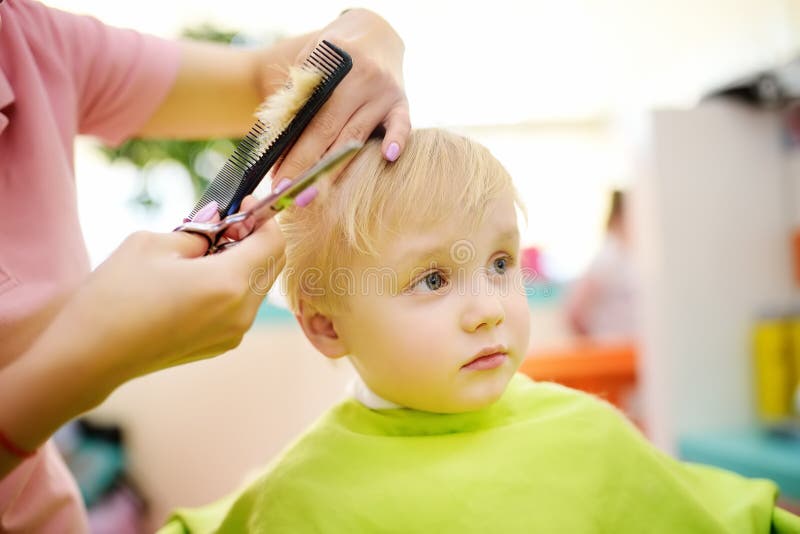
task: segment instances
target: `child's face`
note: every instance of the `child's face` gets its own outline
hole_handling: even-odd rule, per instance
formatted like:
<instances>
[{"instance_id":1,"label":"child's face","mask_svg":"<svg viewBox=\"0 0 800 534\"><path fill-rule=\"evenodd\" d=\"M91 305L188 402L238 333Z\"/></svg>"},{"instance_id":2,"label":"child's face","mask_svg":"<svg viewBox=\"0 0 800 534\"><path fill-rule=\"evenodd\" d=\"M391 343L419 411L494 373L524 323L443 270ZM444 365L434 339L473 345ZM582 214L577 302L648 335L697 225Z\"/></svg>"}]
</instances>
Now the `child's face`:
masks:
<instances>
[{"instance_id":1,"label":"child's face","mask_svg":"<svg viewBox=\"0 0 800 534\"><path fill-rule=\"evenodd\" d=\"M479 409L498 399L526 353L529 331L529 313L520 275L519 260L519 238L514 201L510 192L490 202L482 226L467 236L463 221L455 220L446 225L387 239L378 258L361 257L353 269L358 291L347 297L348 311L332 316L334 327L359 373L373 391L386 399L407 407L427 411L449 413ZM378 284L378 280L388 281L396 278L396 287L391 283Z\"/></svg>"}]
</instances>

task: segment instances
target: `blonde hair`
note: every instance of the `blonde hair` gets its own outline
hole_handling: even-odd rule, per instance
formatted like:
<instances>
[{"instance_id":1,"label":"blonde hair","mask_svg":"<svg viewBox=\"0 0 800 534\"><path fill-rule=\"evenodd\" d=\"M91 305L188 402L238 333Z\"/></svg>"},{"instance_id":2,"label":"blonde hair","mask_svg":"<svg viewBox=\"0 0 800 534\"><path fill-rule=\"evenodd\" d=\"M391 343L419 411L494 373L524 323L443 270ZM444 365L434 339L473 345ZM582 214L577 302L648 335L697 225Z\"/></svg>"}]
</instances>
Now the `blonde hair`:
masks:
<instances>
[{"instance_id":1,"label":"blonde hair","mask_svg":"<svg viewBox=\"0 0 800 534\"><path fill-rule=\"evenodd\" d=\"M439 129L412 130L401 157L394 163L386 162L380 153L380 140L370 140L349 165L333 185L326 188L317 200L305 208L289 208L281 215L280 224L286 239L286 265L284 273L285 290L292 310L298 312L300 300L308 300L320 311L328 312L345 308L344 299L331 288L332 276L337 270L351 266L357 255L378 255L378 246L391 236L433 226L458 216L464 223L465 232L473 231L482 221L487 204L505 191L511 191L520 209L520 204L508 173L485 147L464 137Z\"/></svg>"}]
</instances>

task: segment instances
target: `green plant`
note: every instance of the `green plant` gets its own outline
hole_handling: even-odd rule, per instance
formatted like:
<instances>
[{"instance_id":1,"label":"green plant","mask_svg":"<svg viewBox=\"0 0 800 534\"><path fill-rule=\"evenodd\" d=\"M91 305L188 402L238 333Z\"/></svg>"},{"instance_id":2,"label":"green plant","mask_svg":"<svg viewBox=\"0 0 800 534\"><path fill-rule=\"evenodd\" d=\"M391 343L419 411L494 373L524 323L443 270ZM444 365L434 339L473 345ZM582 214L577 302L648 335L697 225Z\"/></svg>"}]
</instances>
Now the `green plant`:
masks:
<instances>
[{"instance_id":1,"label":"green plant","mask_svg":"<svg viewBox=\"0 0 800 534\"><path fill-rule=\"evenodd\" d=\"M134 165L139 171L141 186L139 191L133 200L136 204L148 209L158 209L160 203L158 199L153 197L148 187L148 172L156 165L170 161L177 162L185 169L192 184L196 199L200 196L214 176L216 169L210 171L203 165L203 161L209 161L209 153L215 153L222 157L210 159L225 159L232 153L239 139L229 138L228 139L196 140L189 141L168 139L131 139L117 147L99 146L100 150L109 162L125 161ZM226 43L236 42L238 32L221 30L209 24L184 30L180 36L190 39Z\"/></svg>"},{"instance_id":2,"label":"green plant","mask_svg":"<svg viewBox=\"0 0 800 534\"><path fill-rule=\"evenodd\" d=\"M134 165L139 171L139 176L141 180L141 188L134 200L138 204L150 209L159 207L159 201L151 195L148 186L148 171L155 165L169 161L177 162L185 169L191 181L196 198L199 198L213 177L203 170L198 164L202 155L209 151L215 152L225 158L232 152L239 139L199 140L186 141L176 140L132 139L115 148L104 146L100 147L101 152L105 155L109 162L126 161Z\"/></svg>"}]
</instances>

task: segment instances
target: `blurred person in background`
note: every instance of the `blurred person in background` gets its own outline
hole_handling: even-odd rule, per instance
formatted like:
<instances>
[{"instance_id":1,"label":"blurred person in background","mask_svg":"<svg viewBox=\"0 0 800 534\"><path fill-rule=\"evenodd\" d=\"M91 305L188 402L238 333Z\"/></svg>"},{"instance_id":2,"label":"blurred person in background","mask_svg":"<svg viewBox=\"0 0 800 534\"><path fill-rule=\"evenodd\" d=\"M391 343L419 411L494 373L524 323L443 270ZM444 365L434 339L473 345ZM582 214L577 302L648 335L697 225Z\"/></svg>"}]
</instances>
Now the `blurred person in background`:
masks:
<instances>
[{"instance_id":1,"label":"blurred person in background","mask_svg":"<svg viewBox=\"0 0 800 534\"><path fill-rule=\"evenodd\" d=\"M567 320L570 328L575 335L592 340L604 341L633 339L636 334L635 289L635 277L630 248L630 238L626 210L626 193L620 190L614 190L611 195L609 212L606 225L606 232L602 245L586 271L575 283L567 299L566 308Z\"/></svg>"}]
</instances>

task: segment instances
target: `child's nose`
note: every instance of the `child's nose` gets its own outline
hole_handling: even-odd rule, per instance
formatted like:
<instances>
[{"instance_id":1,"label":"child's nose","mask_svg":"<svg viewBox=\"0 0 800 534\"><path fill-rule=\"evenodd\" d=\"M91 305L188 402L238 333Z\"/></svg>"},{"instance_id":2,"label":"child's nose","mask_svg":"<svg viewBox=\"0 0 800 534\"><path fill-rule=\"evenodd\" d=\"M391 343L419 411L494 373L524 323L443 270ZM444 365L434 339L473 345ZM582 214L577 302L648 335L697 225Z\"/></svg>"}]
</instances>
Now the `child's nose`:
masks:
<instances>
[{"instance_id":1,"label":"child's nose","mask_svg":"<svg viewBox=\"0 0 800 534\"><path fill-rule=\"evenodd\" d=\"M500 296L484 288L481 292L477 294L467 296L467 302L466 307L461 317L461 328L467 332L474 332L480 329L491 329L497 327L504 321L505 315L505 310L501 301Z\"/></svg>"}]
</instances>

